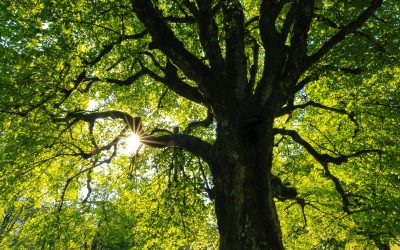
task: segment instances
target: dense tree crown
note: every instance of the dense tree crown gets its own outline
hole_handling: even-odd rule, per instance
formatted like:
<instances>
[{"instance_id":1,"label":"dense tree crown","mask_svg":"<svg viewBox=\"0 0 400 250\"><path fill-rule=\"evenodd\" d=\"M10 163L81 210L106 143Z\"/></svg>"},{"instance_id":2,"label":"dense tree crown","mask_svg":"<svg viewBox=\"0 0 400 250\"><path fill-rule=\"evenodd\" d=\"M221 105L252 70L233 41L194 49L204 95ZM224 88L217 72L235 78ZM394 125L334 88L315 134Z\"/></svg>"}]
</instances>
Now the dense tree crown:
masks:
<instances>
[{"instance_id":1,"label":"dense tree crown","mask_svg":"<svg viewBox=\"0 0 400 250\"><path fill-rule=\"evenodd\" d=\"M389 249L399 243L400 227L400 128L399 1L365 0L342 1L336 0L91 0L4 0L0 5L0 249L341 249L349 247ZM134 133L140 135L141 145L131 140Z\"/></svg>"}]
</instances>

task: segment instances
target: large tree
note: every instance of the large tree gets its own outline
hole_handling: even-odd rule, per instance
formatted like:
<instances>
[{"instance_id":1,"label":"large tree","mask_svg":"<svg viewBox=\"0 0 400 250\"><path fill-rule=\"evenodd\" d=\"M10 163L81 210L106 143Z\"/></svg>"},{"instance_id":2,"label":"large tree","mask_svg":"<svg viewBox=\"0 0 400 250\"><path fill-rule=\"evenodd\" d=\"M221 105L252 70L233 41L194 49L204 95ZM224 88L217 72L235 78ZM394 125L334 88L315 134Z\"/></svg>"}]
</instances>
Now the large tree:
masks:
<instances>
[{"instance_id":1,"label":"large tree","mask_svg":"<svg viewBox=\"0 0 400 250\"><path fill-rule=\"evenodd\" d=\"M2 208L4 216L0 234L9 234L25 210L26 218L37 209L37 205L19 207L14 204L36 196L36 203L46 203L43 192L56 193L55 213L69 213L67 209L78 196L68 192L73 188L87 187L87 194L82 203L87 202L94 188L90 181L106 174L94 170L107 164L127 166L141 162L142 166L150 166L159 156L168 176L168 188L173 181L191 179L198 193L206 196L214 202L219 234L219 249L284 249L284 243L293 247L309 234L319 235L327 246L352 238L363 237L374 242L380 249L387 249L400 233L397 217L400 209L396 203L399 171L399 139L398 135L399 103L399 24L397 1L370 0L366 1L281 0L235 1L200 0L62 1L6 1L2 5L0 33L1 58L1 166L3 199L11 205ZM131 132L139 134L145 147L132 160L137 162L129 164L119 156L124 142ZM126 196L121 185L118 192L114 190L100 200ZM40 186L38 193L23 193L32 184ZM141 170L143 178L152 172ZM129 223L123 219L111 223ZM125 216L130 212L117 210ZM49 183L35 182L36 178Z\"/></svg>"}]
</instances>

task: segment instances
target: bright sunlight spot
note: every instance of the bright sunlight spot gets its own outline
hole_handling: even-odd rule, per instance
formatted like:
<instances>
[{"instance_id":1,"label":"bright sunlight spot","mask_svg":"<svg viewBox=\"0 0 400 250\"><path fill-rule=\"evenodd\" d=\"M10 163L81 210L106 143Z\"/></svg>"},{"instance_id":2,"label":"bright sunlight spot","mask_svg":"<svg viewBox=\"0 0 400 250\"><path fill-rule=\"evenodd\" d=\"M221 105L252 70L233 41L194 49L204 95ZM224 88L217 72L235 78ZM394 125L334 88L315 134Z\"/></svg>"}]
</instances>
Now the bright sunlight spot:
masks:
<instances>
[{"instance_id":1,"label":"bright sunlight spot","mask_svg":"<svg viewBox=\"0 0 400 250\"><path fill-rule=\"evenodd\" d=\"M95 100L90 100L88 103L87 110L92 111L93 111L98 107L99 103Z\"/></svg>"},{"instance_id":2,"label":"bright sunlight spot","mask_svg":"<svg viewBox=\"0 0 400 250\"><path fill-rule=\"evenodd\" d=\"M131 134L130 134L124 139L125 143L125 144L123 147L123 154L128 156L134 153L139 147L141 145L140 138L137 134L133 133Z\"/></svg>"}]
</instances>

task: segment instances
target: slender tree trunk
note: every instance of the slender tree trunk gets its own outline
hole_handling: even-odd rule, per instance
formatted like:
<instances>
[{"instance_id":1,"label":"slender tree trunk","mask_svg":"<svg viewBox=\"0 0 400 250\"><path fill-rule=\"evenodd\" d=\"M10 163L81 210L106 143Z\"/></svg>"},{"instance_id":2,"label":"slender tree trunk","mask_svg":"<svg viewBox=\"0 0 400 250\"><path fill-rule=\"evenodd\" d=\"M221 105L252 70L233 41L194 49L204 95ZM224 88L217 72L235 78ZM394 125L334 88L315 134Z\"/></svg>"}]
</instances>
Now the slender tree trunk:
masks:
<instances>
[{"instance_id":1,"label":"slender tree trunk","mask_svg":"<svg viewBox=\"0 0 400 250\"><path fill-rule=\"evenodd\" d=\"M272 152L273 146L272 121L244 128L222 122L217 130L217 140L214 147L212 169L214 179L216 210L220 235L220 249L247 249L271 249L278 250L283 248L281 232L274 202L271 181Z\"/></svg>"}]
</instances>

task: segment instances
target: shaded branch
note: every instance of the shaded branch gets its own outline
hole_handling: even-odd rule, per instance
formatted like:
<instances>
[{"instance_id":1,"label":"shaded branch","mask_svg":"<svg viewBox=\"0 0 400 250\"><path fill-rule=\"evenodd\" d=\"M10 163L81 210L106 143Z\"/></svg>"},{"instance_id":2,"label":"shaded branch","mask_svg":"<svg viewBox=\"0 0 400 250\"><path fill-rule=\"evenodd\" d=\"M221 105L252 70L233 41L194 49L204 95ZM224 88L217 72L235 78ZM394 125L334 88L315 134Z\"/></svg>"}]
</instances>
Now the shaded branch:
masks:
<instances>
[{"instance_id":1,"label":"shaded branch","mask_svg":"<svg viewBox=\"0 0 400 250\"><path fill-rule=\"evenodd\" d=\"M382 4L383 0L371 0L370 6L363 11L355 20L346 25L342 28L326 42L322 46L319 50L309 57L307 61L308 66L310 66L320 59L325 55L337 44L344 40L346 36L352 33L362 26L367 20Z\"/></svg>"},{"instance_id":2,"label":"shaded branch","mask_svg":"<svg viewBox=\"0 0 400 250\"><path fill-rule=\"evenodd\" d=\"M100 60L114 48L114 46L121 44L123 41L130 40L134 40L142 38L149 33L145 30L137 34L126 35L124 34L120 35L119 39L118 40L104 46L103 45L103 49L100 52L93 60L89 61L86 62L87 65L92 66L99 62Z\"/></svg>"},{"instance_id":3,"label":"shaded branch","mask_svg":"<svg viewBox=\"0 0 400 250\"><path fill-rule=\"evenodd\" d=\"M286 185L282 182L280 178L274 175L272 175L272 186L274 194L274 195L277 199L281 201L289 199L296 199L298 194L296 188Z\"/></svg>"},{"instance_id":4,"label":"shaded branch","mask_svg":"<svg viewBox=\"0 0 400 250\"><path fill-rule=\"evenodd\" d=\"M145 53L150 56L155 64L163 71L165 77L162 77L143 65L140 61L141 69L137 72L123 80L113 78L109 78L101 79L97 77L90 78L86 78L86 80L95 81L104 81L108 83L115 84L121 86L128 86L133 84L142 77L146 75L163 84L170 89L179 95L194 102L201 104L206 103L202 95L197 88L189 85L184 82L178 77L177 68L169 61L167 61L167 66L163 67L156 61L151 53Z\"/></svg>"},{"instance_id":5,"label":"shaded branch","mask_svg":"<svg viewBox=\"0 0 400 250\"><path fill-rule=\"evenodd\" d=\"M259 56L259 51L260 47L255 39L253 39L253 44L252 48L253 56L253 63L250 68L250 75L249 84L248 84L250 89L253 90L253 89L255 85L258 68Z\"/></svg>"},{"instance_id":6,"label":"shaded branch","mask_svg":"<svg viewBox=\"0 0 400 250\"><path fill-rule=\"evenodd\" d=\"M191 135L183 134L170 134L166 135L156 136L149 135L145 135L141 136L141 142L146 145L152 147L158 148L173 147L177 147L182 148L202 158L206 162L210 162L211 144Z\"/></svg>"},{"instance_id":7,"label":"shaded branch","mask_svg":"<svg viewBox=\"0 0 400 250\"><path fill-rule=\"evenodd\" d=\"M99 119L103 119L107 118L114 119L119 119L123 120L130 129L135 132L141 130L141 118L139 117L133 117L125 112L113 110L114 111L94 112L73 112L67 113L67 115L63 118L53 118L53 122L69 122L70 120L74 120L74 122L79 121L83 121L91 123L94 122Z\"/></svg>"},{"instance_id":8,"label":"shaded branch","mask_svg":"<svg viewBox=\"0 0 400 250\"><path fill-rule=\"evenodd\" d=\"M201 44L209 60L211 67L212 68L220 72L224 72L224 61L219 43L219 39L218 28L215 22L214 14L212 8L212 1L208 0L196 0L197 4L199 8L196 16L199 29L199 35Z\"/></svg>"},{"instance_id":9,"label":"shaded branch","mask_svg":"<svg viewBox=\"0 0 400 250\"><path fill-rule=\"evenodd\" d=\"M266 49L267 53L271 53L274 49L274 45L278 42L281 47L283 39L276 29L276 19L283 7L286 1L280 1L278 4L274 1L266 0L261 1L260 14L259 25L260 31L260 35L265 49Z\"/></svg>"},{"instance_id":10,"label":"shaded branch","mask_svg":"<svg viewBox=\"0 0 400 250\"><path fill-rule=\"evenodd\" d=\"M172 134L159 136L155 136L147 134L143 130L140 117L134 117L122 111L105 111L103 112L73 112L69 113L63 118L53 118L53 122L64 122L68 125L71 121L74 123L81 121L92 123L99 119L118 119L123 120L126 125L125 127L116 138L107 144L88 153L84 152L84 150L74 145L72 145L80 151L75 156L80 156L85 159L87 159L104 151L111 149L112 147L116 147L119 142L124 136L128 129L139 135L142 143L148 146L157 148L172 147L180 147L202 158L207 162L209 162L209 156L212 145L196 137L185 134Z\"/></svg>"},{"instance_id":11,"label":"shaded branch","mask_svg":"<svg viewBox=\"0 0 400 250\"><path fill-rule=\"evenodd\" d=\"M229 1L222 1L222 8L224 24L226 53L225 56L227 75L229 86L225 91L231 90L234 91L234 95L241 99L246 98L252 89L247 87L247 62L245 52L245 35L244 12L241 2L237 0L233 0Z\"/></svg>"},{"instance_id":12,"label":"shaded branch","mask_svg":"<svg viewBox=\"0 0 400 250\"><path fill-rule=\"evenodd\" d=\"M343 109L339 109L323 105L319 103L317 103L313 101L310 101L303 104L295 105L289 105L281 109L281 110L277 115L278 117L286 114L290 114L292 112L297 109L303 109L309 107L309 106L318 108L334 112L340 114L345 115L353 122L356 127L354 134L356 134L359 130L359 124L355 118L355 114L353 112L349 112Z\"/></svg>"},{"instance_id":13,"label":"shaded branch","mask_svg":"<svg viewBox=\"0 0 400 250\"><path fill-rule=\"evenodd\" d=\"M194 128L199 127L208 127L212 124L213 120L213 115L210 110L208 110L207 115L207 116L204 120L198 121L196 121L189 123L185 130L182 132L185 134L190 134L193 130Z\"/></svg>"},{"instance_id":14,"label":"shaded branch","mask_svg":"<svg viewBox=\"0 0 400 250\"><path fill-rule=\"evenodd\" d=\"M263 46L265 50L265 55L262 75L260 80L256 87L255 94L257 101L263 105L270 106L273 110L273 106L278 104L282 98L281 94L285 92L284 87L277 85L281 83L284 66L287 61L288 51L285 41L280 33L276 29L276 19L283 7L286 1L275 2L277 1L263 0L260 7L259 31ZM271 100L271 95L273 95L275 100L272 101L275 105L268 105L266 101ZM275 91L278 93L271 93Z\"/></svg>"},{"instance_id":15,"label":"shaded branch","mask_svg":"<svg viewBox=\"0 0 400 250\"><path fill-rule=\"evenodd\" d=\"M154 45L159 49L181 69L187 77L203 86L207 86L207 80L209 76L210 69L195 56L186 50L182 42L178 40L176 36L162 19L162 18L152 5L151 1L145 0L131 0L133 10L151 35Z\"/></svg>"},{"instance_id":16,"label":"shaded branch","mask_svg":"<svg viewBox=\"0 0 400 250\"><path fill-rule=\"evenodd\" d=\"M197 103L202 104L206 103L203 96L200 92L198 88L189 85L180 79L178 75L178 70L172 62L168 60L166 66L162 68L164 74L164 78L160 77L153 72L149 72L149 75L154 79L162 83L170 89L176 93L181 96Z\"/></svg>"},{"instance_id":17,"label":"shaded branch","mask_svg":"<svg viewBox=\"0 0 400 250\"><path fill-rule=\"evenodd\" d=\"M341 155L336 157L326 154L322 154L317 151L312 145L302 138L300 136L297 132L293 130L289 130L281 129L274 128L274 133L284 135L291 136L292 140L296 142L306 149L306 151L314 157L323 167L326 176L334 183L336 191L338 192L341 198L342 202L343 210L348 214L354 213L350 209L350 205L349 196L344 190L341 184L339 179L331 173L328 167L328 163L332 163L338 165L347 162L351 158L357 157L367 153L375 153L382 154L382 150L372 149L361 150L352 154L346 155Z\"/></svg>"},{"instance_id":18,"label":"shaded branch","mask_svg":"<svg viewBox=\"0 0 400 250\"><path fill-rule=\"evenodd\" d=\"M333 156L326 154L322 154L316 151L312 145L302 138L300 136L297 131L284 129L274 128L274 133L289 136L296 142L305 148L307 151L309 153L319 162L323 165L326 163L332 163L338 165L339 165L346 162L351 158L357 157L367 153L375 153L382 154L382 151L377 149L369 149L361 150L357 152L351 154L345 155Z\"/></svg>"},{"instance_id":19,"label":"shaded branch","mask_svg":"<svg viewBox=\"0 0 400 250\"><path fill-rule=\"evenodd\" d=\"M111 78L105 78L104 80L105 82L115 84L121 86L128 86L133 84L134 83L143 76L148 75L149 75L149 72L145 69L143 69L128 77L124 80L122 80ZM98 78L92 78L95 80L101 80Z\"/></svg>"},{"instance_id":20,"label":"shaded branch","mask_svg":"<svg viewBox=\"0 0 400 250\"><path fill-rule=\"evenodd\" d=\"M288 74L290 74L297 69L301 71L300 67L303 67L303 61L307 55L307 47L308 33L311 24L314 11L314 6L315 2L312 0L300 0L296 5L294 12L293 23L293 29L292 34L290 40L290 46L288 62L289 64L287 68ZM295 74L294 78L298 77ZM298 74L298 72L295 73Z\"/></svg>"},{"instance_id":21,"label":"shaded branch","mask_svg":"<svg viewBox=\"0 0 400 250\"><path fill-rule=\"evenodd\" d=\"M292 28L294 22L296 10L297 8L297 1L293 1L287 14L285 18L284 23L280 32L282 37L286 40L290 31Z\"/></svg>"}]
</instances>

